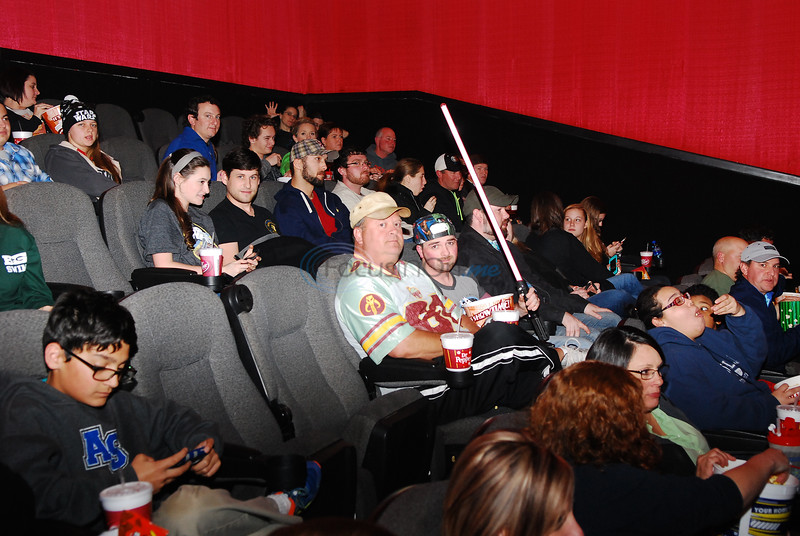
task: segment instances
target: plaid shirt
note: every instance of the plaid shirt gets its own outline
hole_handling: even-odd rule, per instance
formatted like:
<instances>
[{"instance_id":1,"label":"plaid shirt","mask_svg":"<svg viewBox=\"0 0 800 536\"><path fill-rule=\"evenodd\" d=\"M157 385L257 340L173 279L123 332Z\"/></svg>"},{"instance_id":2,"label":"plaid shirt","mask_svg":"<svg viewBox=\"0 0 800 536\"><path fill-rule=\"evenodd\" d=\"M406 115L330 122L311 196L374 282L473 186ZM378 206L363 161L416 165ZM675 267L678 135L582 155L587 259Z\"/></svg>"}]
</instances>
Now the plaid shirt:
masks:
<instances>
[{"instance_id":1,"label":"plaid shirt","mask_svg":"<svg viewBox=\"0 0 800 536\"><path fill-rule=\"evenodd\" d=\"M47 173L42 171L35 162L33 155L28 149L8 141L2 148L0 152L0 185L4 185L15 182L53 182Z\"/></svg>"}]
</instances>

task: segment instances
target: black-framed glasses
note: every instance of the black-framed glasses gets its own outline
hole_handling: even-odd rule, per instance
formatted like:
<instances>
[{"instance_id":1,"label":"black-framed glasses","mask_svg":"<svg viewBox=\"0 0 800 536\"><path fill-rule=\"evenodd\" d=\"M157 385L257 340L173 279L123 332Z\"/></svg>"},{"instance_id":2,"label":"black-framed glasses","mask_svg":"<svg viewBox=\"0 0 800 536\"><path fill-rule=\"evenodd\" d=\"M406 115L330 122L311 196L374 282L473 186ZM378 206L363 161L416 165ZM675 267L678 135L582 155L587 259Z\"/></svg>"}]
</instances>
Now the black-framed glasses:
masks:
<instances>
[{"instance_id":1,"label":"black-framed glasses","mask_svg":"<svg viewBox=\"0 0 800 536\"><path fill-rule=\"evenodd\" d=\"M120 384L127 382L133 379L137 371L130 364L126 364L124 368L116 370L93 365L74 353L64 348L65 353L75 358L93 371L93 379L97 381L107 381L111 379L115 376L119 376L119 380Z\"/></svg>"},{"instance_id":2,"label":"black-framed glasses","mask_svg":"<svg viewBox=\"0 0 800 536\"><path fill-rule=\"evenodd\" d=\"M669 366L665 364L655 369L651 368L639 370L632 370L628 369L629 372L636 374L640 376L642 380L650 380L654 378L657 373L662 378Z\"/></svg>"},{"instance_id":3,"label":"black-framed glasses","mask_svg":"<svg viewBox=\"0 0 800 536\"><path fill-rule=\"evenodd\" d=\"M355 161L346 164L346 167L354 167L352 166L359 167L371 167L371 162L367 161Z\"/></svg>"},{"instance_id":4,"label":"black-framed glasses","mask_svg":"<svg viewBox=\"0 0 800 536\"><path fill-rule=\"evenodd\" d=\"M689 301L691 297L688 293L685 293L680 295L675 298L667 305L661 310L662 312L672 307L676 306L680 306Z\"/></svg>"}]
</instances>

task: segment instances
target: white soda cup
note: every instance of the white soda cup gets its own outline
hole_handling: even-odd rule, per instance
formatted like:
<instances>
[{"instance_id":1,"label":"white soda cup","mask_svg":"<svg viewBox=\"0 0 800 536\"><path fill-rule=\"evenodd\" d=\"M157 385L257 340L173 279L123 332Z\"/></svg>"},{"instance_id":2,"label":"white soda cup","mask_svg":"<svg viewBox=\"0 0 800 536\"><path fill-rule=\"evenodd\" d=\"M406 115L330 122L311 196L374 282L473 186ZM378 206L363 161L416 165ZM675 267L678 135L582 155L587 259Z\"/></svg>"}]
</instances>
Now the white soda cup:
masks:
<instances>
[{"instance_id":1,"label":"white soda cup","mask_svg":"<svg viewBox=\"0 0 800 536\"><path fill-rule=\"evenodd\" d=\"M203 276L212 277L222 275L222 248L202 248L199 252Z\"/></svg>"},{"instance_id":2,"label":"white soda cup","mask_svg":"<svg viewBox=\"0 0 800 536\"><path fill-rule=\"evenodd\" d=\"M470 370L473 340L473 335L468 332L463 332L457 333L445 333L440 336L443 352L445 367L448 371L455 372L461 372Z\"/></svg>"},{"instance_id":3,"label":"white soda cup","mask_svg":"<svg viewBox=\"0 0 800 536\"><path fill-rule=\"evenodd\" d=\"M497 310L492 312L492 322L502 322L515 325L519 325L519 311L515 310Z\"/></svg>"},{"instance_id":4,"label":"white soda cup","mask_svg":"<svg viewBox=\"0 0 800 536\"><path fill-rule=\"evenodd\" d=\"M120 484L104 489L100 494L100 498L105 514L108 527L112 529L119 526L123 511L134 511L151 520L153 487L149 482L139 481Z\"/></svg>"},{"instance_id":5,"label":"white soda cup","mask_svg":"<svg viewBox=\"0 0 800 536\"><path fill-rule=\"evenodd\" d=\"M33 133L29 131L12 131L11 135L14 143L18 144L25 139L32 137Z\"/></svg>"}]
</instances>

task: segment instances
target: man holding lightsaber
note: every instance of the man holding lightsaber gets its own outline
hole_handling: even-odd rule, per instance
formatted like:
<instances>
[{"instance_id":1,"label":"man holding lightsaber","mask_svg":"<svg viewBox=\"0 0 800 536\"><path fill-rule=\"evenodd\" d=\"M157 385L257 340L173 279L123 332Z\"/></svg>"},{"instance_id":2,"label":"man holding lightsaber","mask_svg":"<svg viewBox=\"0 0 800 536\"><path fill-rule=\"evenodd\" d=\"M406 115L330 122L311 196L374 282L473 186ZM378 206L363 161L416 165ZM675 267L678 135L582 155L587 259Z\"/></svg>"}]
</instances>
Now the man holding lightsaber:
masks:
<instances>
[{"instance_id":1,"label":"man holding lightsaber","mask_svg":"<svg viewBox=\"0 0 800 536\"><path fill-rule=\"evenodd\" d=\"M520 251L511 242L506 242L524 280L534 287L542 301L539 311L541 319L557 323L556 336L579 337L578 346L587 348L603 329L617 326L622 319L608 309L598 307L577 295L568 293L550 285L535 274L525 261ZM504 258L494 232L488 221L486 213L481 207L475 190L467 196L465 203L465 226L458 240L459 253L458 264L470 268L468 273L491 295L515 293L515 279ZM504 233L510 219L505 207L517 202L518 197L505 194L496 187L486 186L485 191L494 216Z\"/></svg>"}]
</instances>

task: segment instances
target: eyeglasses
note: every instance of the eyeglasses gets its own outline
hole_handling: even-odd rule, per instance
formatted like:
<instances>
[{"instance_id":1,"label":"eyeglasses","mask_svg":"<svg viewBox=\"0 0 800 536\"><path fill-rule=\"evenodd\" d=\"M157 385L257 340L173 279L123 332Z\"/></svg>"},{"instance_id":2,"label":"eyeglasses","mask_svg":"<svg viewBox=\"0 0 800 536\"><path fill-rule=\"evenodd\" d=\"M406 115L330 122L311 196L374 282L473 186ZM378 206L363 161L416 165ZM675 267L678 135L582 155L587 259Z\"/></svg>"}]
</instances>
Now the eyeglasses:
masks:
<instances>
[{"instance_id":1,"label":"eyeglasses","mask_svg":"<svg viewBox=\"0 0 800 536\"><path fill-rule=\"evenodd\" d=\"M355 162L351 162L346 164L346 167L356 166L357 167L370 167L371 163L368 161L357 161Z\"/></svg>"},{"instance_id":2,"label":"eyeglasses","mask_svg":"<svg viewBox=\"0 0 800 536\"><path fill-rule=\"evenodd\" d=\"M675 298L667 305L661 310L662 312L672 307L676 306L680 306L690 300L690 295L687 293L685 293L680 295Z\"/></svg>"},{"instance_id":3,"label":"eyeglasses","mask_svg":"<svg viewBox=\"0 0 800 536\"><path fill-rule=\"evenodd\" d=\"M642 380L649 380L654 378L657 373L661 378L668 368L668 365L664 364L659 367L660 368L654 369L632 370L628 369L629 372L636 374L640 376Z\"/></svg>"},{"instance_id":4,"label":"eyeglasses","mask_svg":"<svg viewBox=\"0 0 800 536\"><path fill-rule=\"evenodd\" d=\"M64 349L65 353L75 358L93 371L93 379L97 381L107 381L111 379L115 376L119 376L119 380L121 384L132 380L137 371L131 365L126 364L123 369L116 370L93 365L69 350Z\"/></svg>"}]
</instances>

